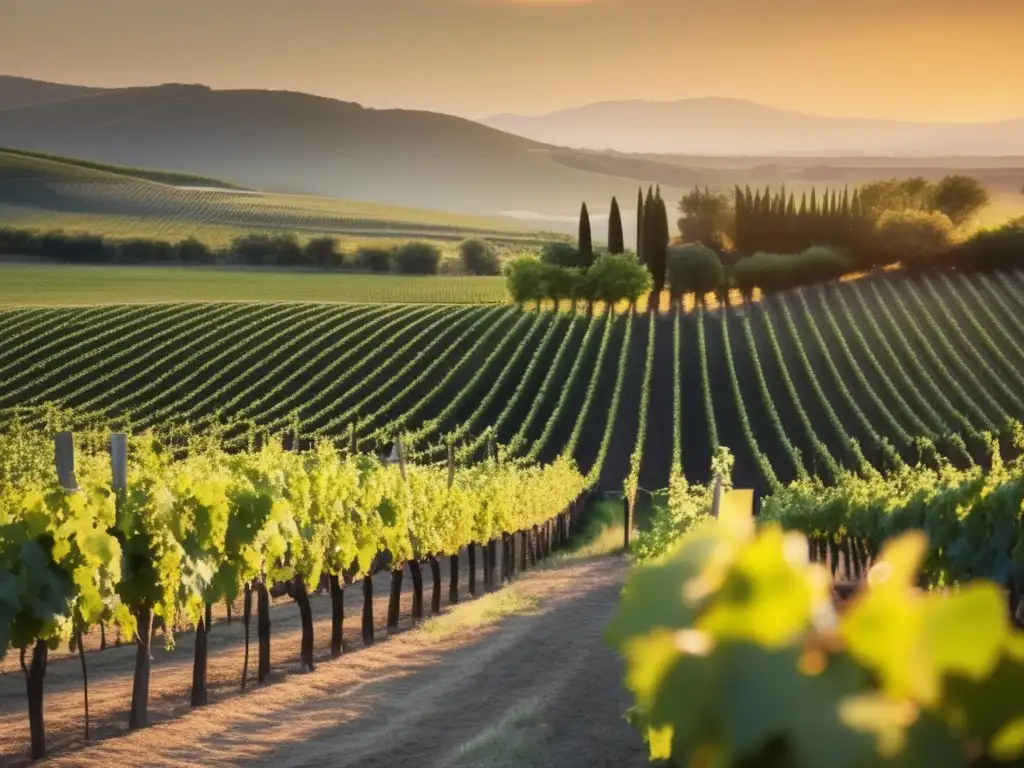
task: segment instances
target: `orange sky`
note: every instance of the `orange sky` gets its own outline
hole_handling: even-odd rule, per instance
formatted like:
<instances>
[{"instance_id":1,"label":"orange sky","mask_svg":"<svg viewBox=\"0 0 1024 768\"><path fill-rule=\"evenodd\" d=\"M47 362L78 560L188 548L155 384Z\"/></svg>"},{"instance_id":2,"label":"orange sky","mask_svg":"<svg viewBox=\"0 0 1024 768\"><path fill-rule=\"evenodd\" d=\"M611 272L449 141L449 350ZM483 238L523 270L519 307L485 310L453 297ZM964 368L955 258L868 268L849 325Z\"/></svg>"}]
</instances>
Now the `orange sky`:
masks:
<instances>
[{"instance_id":1,"label":"orange sky","mask_svg":"<svg viewBox=\"0 0 1024 768\"><path fill-rule=\"evenodd\" d=\"M732 96L817 114L970 121L1024 116L1024 0L560 0L0 0L0 73L95 85L147 84L170 81L201 82L217 87L282 88L312 92L376 106L423 108L479 118L497 112L539 113L592 101L625 98L668 100L696 96Z\"/></svg>"}]
</instances>

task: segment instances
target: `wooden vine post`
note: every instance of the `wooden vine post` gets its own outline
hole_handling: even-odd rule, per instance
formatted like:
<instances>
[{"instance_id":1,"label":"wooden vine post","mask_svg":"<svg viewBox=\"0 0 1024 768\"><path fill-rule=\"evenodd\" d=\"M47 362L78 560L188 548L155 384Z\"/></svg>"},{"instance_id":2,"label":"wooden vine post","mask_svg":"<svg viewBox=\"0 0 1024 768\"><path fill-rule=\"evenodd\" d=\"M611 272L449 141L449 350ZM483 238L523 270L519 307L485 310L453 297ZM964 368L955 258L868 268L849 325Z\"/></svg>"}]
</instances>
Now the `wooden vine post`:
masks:
<instances>
[{"instance_id":1,"label":"wooden vine post","mask_svg":"<svg viewBox=\"0 0 1024 768\"><path fill-rule=\"evenodd\" d=\"M244 639L244 655L241 685L241 690L244 691L247 683L248 674L250 639L250 631L252 612L252 594L253 588L251 582L247 582L244 586L243 595L243 617Z\"/></svg>"},{"instance_id":2,"label":"wooden vine post","mask_svg":"<svg viewBox=\"0 0 1024 768\"><path fill-rule=\"evenodd\" d=\"M432 554L428 556L429 566L431 570L432 585L431 614L438 614L441 610L442 582L440 565L436 556Z\"/></svg>"},{"instance_id":3,"label":"wooden vine post","mask_svg":"<svg viewBox=\"0 0 1024 768\"><path fill-rule=\"evenodd\" d=\"M363 582L363 601L362 622L361 626L362 632L362 640L365 647L373 646L374 640L373 605L373 586L372 577L374 570L372 565L369 572L364 575Z\"/></svg>"},{"instance_id":4,"label":"wooden vine post","mask_svg":"<svg viewBox=\"0 0 1024 768\"><path fill-rule=\"evenodd\" d=\"M203 615L199 620L196 627L192 689L190 704L193 707L204 706L208 703L207 688L208 636L212 623L212 604L206 603Z\"/></svg>"},{"instance_id":5,"label":"wooden vine post","mask_svg":"<svg viewBox=\"0 0 1024 768\"><path fill-rule=\"evenodd\" d=\"M258 646L258 674L257 679L259 684L266 682L269 678L271 667L270 642L271 629L270 612L270 598L269 591L264 579L259 579L255 585L257 596L257 624Z\"/></svg>"},{"instance_id":6,"label":"wooden vine post","mask_svg":"<svg viewBox=\"0 0 1024 768\"><path fill-rule=\"evenodd\" d=\"M339 658L343 653L344 588L351 580L344 575L332 574L328 577L332 613L331 618L332 633L331 638L331 658Z\"/></svg>"},{"instance_id":7,"label":"wooden vine post","mask_svg":"<svg viewBox=\"0 0 1024 768\"><path fill-rule=\"evenodd\" d=\"M711 511L711 516L717 520L720 516L722 504L723 490L721 475L716 475L713 493Z\"/></svg>"},{"instance_id":8,"label":"wooden vine post","mask_svg":"<svg viewBox=\"0 0 1024 768\"><path fill-rule=\"evenodd\" d=\"M623 500L624 528L624 546L627 551L630 547L632 539L633 519L633 504L630 499L628 494L625 494Z\"/></svg>"}]
</instances>

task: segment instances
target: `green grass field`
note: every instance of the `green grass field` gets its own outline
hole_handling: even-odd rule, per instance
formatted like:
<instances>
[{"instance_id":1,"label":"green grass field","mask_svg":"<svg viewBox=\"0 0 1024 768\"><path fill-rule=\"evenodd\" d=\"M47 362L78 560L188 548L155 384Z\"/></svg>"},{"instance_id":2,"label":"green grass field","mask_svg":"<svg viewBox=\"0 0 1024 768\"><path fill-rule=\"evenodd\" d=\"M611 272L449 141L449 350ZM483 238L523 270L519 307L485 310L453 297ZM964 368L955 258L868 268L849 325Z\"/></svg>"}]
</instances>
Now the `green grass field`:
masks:
<instances>
[{"instance_id":1,"label":"green grass field","mask_svg":"<svg viewBox=\"0 0 1024 768\"><path fill-rule=\"evenodd\" d=\"M505 303L509 301L504 279L497 277L433 276L421 277L390 275L330 273L284 269L154 266L88 266L57 264L0 264L0 306L59 306L128 303L199 301L275 301L406 303Z\"/></svg>"},{"instance_id":2,"label":"green grass field","mask_svg":"<svg viewBox=\"0 0 1024 768\"><path fill-rule=\"evenodd\" d=\"M236 236L255 231L291 231L303 239L324 235L335 236L349 244L369 241L423 239L449 243L477 234L507 245L530 244L551 238L512 219L463 215L305 195L276 194L236 189L219 180L88 163L78 160L0 150L0 225L73 232L87 232L113 238L147 237L179 241L192 235L214 247L226 246Z\"/></svg>"}]
</instances>

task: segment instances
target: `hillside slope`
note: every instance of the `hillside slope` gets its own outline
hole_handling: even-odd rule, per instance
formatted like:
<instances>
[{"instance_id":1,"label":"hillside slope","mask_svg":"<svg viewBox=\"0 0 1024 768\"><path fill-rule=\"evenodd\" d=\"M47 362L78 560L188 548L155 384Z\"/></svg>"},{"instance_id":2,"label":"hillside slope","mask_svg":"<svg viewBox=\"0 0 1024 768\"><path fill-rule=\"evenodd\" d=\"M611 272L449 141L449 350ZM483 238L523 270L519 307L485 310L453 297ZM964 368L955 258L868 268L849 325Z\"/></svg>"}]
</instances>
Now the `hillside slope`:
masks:
<instances>
[{"instance_id":1,"label":"hillside slope","mask_svg":"<svg viewBox=\"0 0 1024 768\"><path fill-rule=\"evenodd\" d=\"M154 236L175 239L193 234L216 245L242 230L288 230L303 234L327 234L372 237L425 237L451 239L474 234L516 239L528 236L527 228L514 220L463 215L314 196L278 194L232 188L228 182L199 176L97 164L66 158L0 149L0 225L17 225L39 229L81 230L115 237Z\"/></svg>"},{"instance_id":2,"label":"hillside slope","mask_svg":"<svg viewBox=\"0 0 1024 768\"><path fill-rule=\"evenodd\" d=\"M0 111L13 108L56 101L64 99L100 93L105 89L93 88L82 86L43 82L26 78L0 75Z\"/></svg>"},{"instance_id":3,"label":"hillside slope","mask_svg":"<svg viewBox=\"0 0 1024 768\"><path fill-rule=\"evenodd\" d=\"M152 87L126 88L0 111L0 146L83 157L97 161L222 177L242 185L275 191L327 195L384 203L484 214L523 209L555 213L578 212L579 200L635 195L637 180L567 167L549 154L552 148L459 118L429 112L367 109L355 104L293 92L242 90L216 91L204 86L172 84Z\"/></svg>"}]
</instances>

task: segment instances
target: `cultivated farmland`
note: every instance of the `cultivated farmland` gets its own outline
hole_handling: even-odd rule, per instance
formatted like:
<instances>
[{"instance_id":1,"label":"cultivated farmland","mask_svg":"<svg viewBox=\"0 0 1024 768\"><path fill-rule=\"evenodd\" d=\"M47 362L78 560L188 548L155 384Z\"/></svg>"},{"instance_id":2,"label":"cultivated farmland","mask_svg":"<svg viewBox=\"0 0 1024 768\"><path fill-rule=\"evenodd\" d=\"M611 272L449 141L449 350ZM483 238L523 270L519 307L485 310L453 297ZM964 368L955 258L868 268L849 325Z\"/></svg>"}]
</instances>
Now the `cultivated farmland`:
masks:
<instances>
[{"instance_id":1,"label":"cultivated farmland","mask_svg":"<svg viewBox=\"0 0 1024 768\"><path fill-rule=\"evenodd\" d=\"M537 243L537 235L512 219L463 215L305 195L277 194L243 189L215 179L90 163L74 159L0 149L0 224L42 230L60 229L122 239L139 237L173 240L195 237L214 247L226 246L235 237L254 231L290 231L307 238L329 234L349 241L428 239L448 242L479 234L507 244Z\"/></svg>"},{"instance_id":2,"label":"cultivated farmland","mask_svg":"<svg viewBox=\"0 0 1024 768\"><path fill-rule=\"evenodd\" d=\"M509 300L504 279L499 277L453 276L407 276L352 273L306 269L280 268L152 265L148 266L109 265L23 264L0 264L0 306L54 306L219 301L425 303L467 304L506 304Z\"/></svg>"},{"instance_id":3,"label":"cultivated farmland","mask_svg":"<svg viewBox=\"0 0 1024 768\"><path fill-rule=\"evenodd\" d=\"M932 443L957 465L984 460L984 435L1024 416L1024 300L1021 274L908 276L892 274L782 293L727 310L692 310L677 316L523 311L508 306L346 305L287 303L209 303L5 310L0 317L0 404L4 419L77 428L102 425L136 430L199 430L220 434L228 447L244 448L261 432L290 432L369 450L385 449L403 433L411 461L442 464L450 438L461 463L482 458L491 438L519 463L571 455L584 475L607 488L621 488L627 479L649 490L666 487L675 455L692 481L707 482L713 455L720 444L736 453L736 485L769 491L805 475L831 481L840 468L891 468L920 459Z\"/></svg>"}]
</instances>

